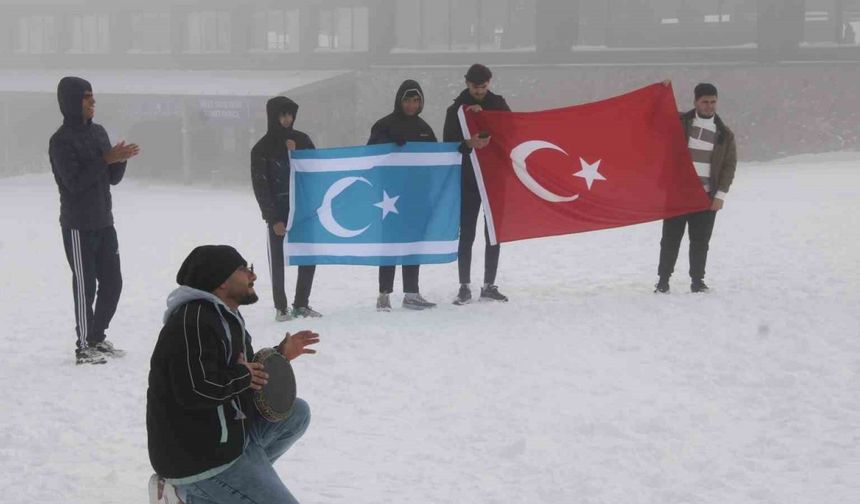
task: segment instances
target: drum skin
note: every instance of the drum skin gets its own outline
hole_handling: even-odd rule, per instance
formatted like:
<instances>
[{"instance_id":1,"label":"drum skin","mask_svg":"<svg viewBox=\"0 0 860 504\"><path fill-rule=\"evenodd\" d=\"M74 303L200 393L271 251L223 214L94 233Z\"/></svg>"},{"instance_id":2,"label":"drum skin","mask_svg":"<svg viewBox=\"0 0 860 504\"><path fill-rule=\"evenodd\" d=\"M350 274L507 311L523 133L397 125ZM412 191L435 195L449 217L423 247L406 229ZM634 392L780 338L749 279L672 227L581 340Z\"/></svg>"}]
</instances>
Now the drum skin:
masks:
<instances>
[{"instance_id":1,"label":"drum skin","mask_svg":"<svg viewBox=\"0 0 860 504\"><path fill-rule=\"evenodd\" d=\"M261 416L267 420L273 422L283 421L289 417L296 398L296 383L295 376L289 361L273 348L263 348L254 355L254 361L263 364L265 372L269 374L268 383L260 390L254 392L254 402Z\"/></svg>"}]
</instances>

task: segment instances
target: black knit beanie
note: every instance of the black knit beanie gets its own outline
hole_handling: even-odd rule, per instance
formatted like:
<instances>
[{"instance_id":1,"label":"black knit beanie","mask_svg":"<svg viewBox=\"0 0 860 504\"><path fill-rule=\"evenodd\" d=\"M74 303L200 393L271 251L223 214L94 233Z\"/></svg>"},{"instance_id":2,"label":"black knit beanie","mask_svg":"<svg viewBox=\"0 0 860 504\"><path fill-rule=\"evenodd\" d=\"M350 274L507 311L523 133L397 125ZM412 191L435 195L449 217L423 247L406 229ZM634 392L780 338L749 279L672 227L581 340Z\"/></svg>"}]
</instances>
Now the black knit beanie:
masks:
<instances>
[{"instance_id":1,"label":"black knit beanie","mask_svg":"<svg viewBox=\"0 0 860 504\"><path fill-rule=\"evenodd\" d=\"M238 252L235 248L227 245L205 245L194 248L183 262L176 276L177 284L208 292L213 292L231 275L240 267L247 266L247 262Z\"/></svg>"}]
</instances>

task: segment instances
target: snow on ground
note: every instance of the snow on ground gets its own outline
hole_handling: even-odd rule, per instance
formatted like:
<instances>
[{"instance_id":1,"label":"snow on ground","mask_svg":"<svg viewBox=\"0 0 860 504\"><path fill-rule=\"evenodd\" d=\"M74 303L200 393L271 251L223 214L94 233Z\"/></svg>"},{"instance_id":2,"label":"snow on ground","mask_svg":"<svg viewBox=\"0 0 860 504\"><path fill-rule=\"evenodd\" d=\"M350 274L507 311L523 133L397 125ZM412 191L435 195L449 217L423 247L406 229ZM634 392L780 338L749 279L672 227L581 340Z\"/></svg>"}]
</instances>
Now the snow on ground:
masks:
<instances>
[{"instance_id":1,"label":"snow on ground","mask_svg":"<svg viewBox=\"0 0 860 504\"><path fill-rule=\"evenodd\" d=\"M275 466L295 495L305 503L714 503L818 504L860 502L860 283L859 154L850 153L742 165L724 211L718 216L709 265L710 295L692 295L688 290L685 242L671 296L653 295L660 223L504 245L498 284L513 300L507 304L450 305L456 290L456 264L422 268L422 292L441 306L430 312L375 313L376 270L372 268L319 267L311 304L326 315L320 321L274 323L266 274L257 282L262 301L243 310L258 346L277 343L284 331L310 327L323 335L318 354L295 361L300 393L311 405L314 417L306 437ZM58 195L50 174L0 179L0 285L3 352L0 379L6 385L0 400L0 503L144 503L149 474L144 414L148 362L167 295L181 260L196 243L231 243L266 273L265 233L251 191L155 186L128 179L113 190L126 287L108 337L130 353L124 360L77 368L73 360L73 313L70 279L57 222ZM476 245L475 278L480 278L482 255Z\"/></svg>"}]
</instances>

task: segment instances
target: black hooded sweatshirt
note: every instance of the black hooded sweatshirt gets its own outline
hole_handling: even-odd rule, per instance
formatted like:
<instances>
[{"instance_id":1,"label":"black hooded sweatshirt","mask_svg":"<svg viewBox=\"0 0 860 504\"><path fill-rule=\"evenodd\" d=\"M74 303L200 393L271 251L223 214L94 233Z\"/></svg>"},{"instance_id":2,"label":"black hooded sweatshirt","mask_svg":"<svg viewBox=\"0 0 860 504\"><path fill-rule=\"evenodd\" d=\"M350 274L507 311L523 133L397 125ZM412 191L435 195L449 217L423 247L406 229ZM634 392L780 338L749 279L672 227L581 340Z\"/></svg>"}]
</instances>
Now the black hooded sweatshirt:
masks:
<instances>
[{"instance_id":1,"label":"black hooded sweatshirt","mask_svg":"<svg viewBox=\"0 0 860 504\"><path fill-rule=\"evenodd\" d=\"M462 106L480 105L485 110L510 111L510 108L503 97L488 91L483 101L479 102L470 95L468 88L463 90L446 111L446 117L443 130L443 142L456 142L465 140L460 124L458 112ZM462 167L462 186L464 191L478 192L477 184L470 156L464 155ZM463 153L469 154L470 150Z\"/></svg>"},{"instance_id":2,"label":"black hooded sweatshirt","mask_svg":"<svg viewBox=\"0 0 860 504\"><path fill-rule=\"evenodd\" d=\"M367 145L389 143L395 143L402 145L407 142L438 142L432 128L419 116L425 104L423 91L420 85L414 80L406 80L401 85L396 94L393 112L377 121L372 127ZM410 91L419 95L421 102L417 115L409 116L403 112L402 103L404 95Z\"/></svg>"},{"instance_id":3,"label":"black hooded sweatshirt","mask_svg":"<svg viewBox=\"0 0 860 504\"><path fill-rule=\"evenodd\" d=\"M278 96L267 101L267 133L255 145L251 151L251 175L254 192L264 220L270 225L280 222L286 222L289 214L290 166L286 141L291 140L295 141L297 150L316 148L308 135L291 127L285 129L280 123L280 117L285 113L293 116L295 122L299 105L287 97Z\"/></svg>"},{"instance_id":4,"label":"black hooded sweatshirt","mask_svg":"<svg viewBox=\"0 0 860 504\"><path fill-rule=\"evenodd\" d=\"M86 91L93 91L90 83L78 77L65 77L60 81L57 92L60 109L64 117L63 125L52 135L49 144L49 156L53 172L60 194L60 223L62 227L83 230L96 230L114 225L110 185L117 185L123 178L126 167L126 161L107 165L102 156L112 148L107 132L101 125L83 119L82 100Z\"/></svg>"}]
</instances>

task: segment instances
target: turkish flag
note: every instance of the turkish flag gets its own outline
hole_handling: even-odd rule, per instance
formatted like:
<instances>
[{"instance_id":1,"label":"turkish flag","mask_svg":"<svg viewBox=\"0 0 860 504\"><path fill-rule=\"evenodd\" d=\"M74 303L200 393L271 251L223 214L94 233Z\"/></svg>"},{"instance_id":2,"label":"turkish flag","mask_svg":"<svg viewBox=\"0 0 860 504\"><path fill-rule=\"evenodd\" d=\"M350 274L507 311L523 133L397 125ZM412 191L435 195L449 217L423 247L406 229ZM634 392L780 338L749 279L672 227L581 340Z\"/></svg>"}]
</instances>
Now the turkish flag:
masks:
<instances>
[{"instance_id":1,"label":"turkish flag","mask_svg":"<svg viewBox=\"0 0 860 504\"><path fill-rule=\"evenodd\" d=\"M468 137L487 131L492 138L488 146L472 152L471 157L482 198L492 243L605 229L656 220L708 209L710 201L694 169L671 86L655 84L624 95L593 103L538 112L460 111L461 128Z\"/></svg>"}]
</instances>

